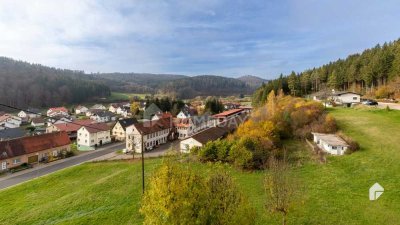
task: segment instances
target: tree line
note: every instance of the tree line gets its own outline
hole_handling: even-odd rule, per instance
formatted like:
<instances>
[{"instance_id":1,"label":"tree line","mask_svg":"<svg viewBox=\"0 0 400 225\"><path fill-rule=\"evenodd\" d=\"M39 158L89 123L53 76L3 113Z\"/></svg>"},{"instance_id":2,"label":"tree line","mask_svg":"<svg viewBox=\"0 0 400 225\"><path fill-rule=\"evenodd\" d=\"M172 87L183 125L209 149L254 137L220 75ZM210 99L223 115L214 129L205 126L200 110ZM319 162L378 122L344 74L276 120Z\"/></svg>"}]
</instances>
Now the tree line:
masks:
<instances>
[{"instance_id":1,"label":"tree line","mask_svg":"<svg viewBox=\"0 0 400 225\"><path fill-rule=\"evenodd\" d=\"M31 64L26 62L18 61L3 57L0 57L0 102L14 106L25 107L45 107L54 106L62 104L80 103L95 98L105 97L111 95L110 90L107 86L91 76L85 75L83 71L78 71L59 69L43 66L39 64Z\"/></svg>"},{"instance_id":2,"label":"tree line","mask_svg":"<svg viewBox=\"0 0 400 225\"><path fill-rule=\"evenodd\" d=\"M268 94L272 89L276 92L281 89L287 94L298 96L303 96L315 92L334 89L337 90L344 90L374 95L377 90L381 87L385 87L389 85L400 78L400 39L398 40L380 45L379 44L372 48L367 49L360 54L354 54L350 55L345 59L339 59L335 61L316 68L309 69L299 73L292 71L291 74L285 76L281 74L278 78L262 85L254 94L253 101L254 105L259 105L266 100ZM399 90L393 90L395 93Z\"/></svg>"}]
</instances>

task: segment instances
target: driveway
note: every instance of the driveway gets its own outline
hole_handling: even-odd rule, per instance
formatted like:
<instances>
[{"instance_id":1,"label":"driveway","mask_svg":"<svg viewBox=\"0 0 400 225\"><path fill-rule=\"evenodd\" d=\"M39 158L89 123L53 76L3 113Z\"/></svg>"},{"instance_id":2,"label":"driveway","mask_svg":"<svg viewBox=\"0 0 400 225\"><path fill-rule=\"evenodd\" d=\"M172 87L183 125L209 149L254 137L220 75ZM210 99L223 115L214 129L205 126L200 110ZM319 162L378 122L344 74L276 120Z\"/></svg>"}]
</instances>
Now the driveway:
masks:
<instances>
[{"instance_id":1,"label":"driveway","mask_svg":"<svg viewBox=\"0 0 400 225\"><path fill-rule=\"evenodd\" d=\"M389 106L390 109L396 110L400 110L400 104L396 103L388 103L378 102L378 108L386 108L386 106Z\"/></svg>"},{"instance_id":2,"label":"driveway","mask_svg":"<svg viewBox=\"0 0 400 225\"><path fill-rule=\"evenodd\" d=\"M0 178L0 190L31 180L35 178L39 177L58 171L62 169L81 164L85 162L124 148L126 143L122 143L117 143L102 147L96 150L85 153L69 158L60 160L47 164L41 164L36 167L10 175Z\"/></svg>"}]
</instances>

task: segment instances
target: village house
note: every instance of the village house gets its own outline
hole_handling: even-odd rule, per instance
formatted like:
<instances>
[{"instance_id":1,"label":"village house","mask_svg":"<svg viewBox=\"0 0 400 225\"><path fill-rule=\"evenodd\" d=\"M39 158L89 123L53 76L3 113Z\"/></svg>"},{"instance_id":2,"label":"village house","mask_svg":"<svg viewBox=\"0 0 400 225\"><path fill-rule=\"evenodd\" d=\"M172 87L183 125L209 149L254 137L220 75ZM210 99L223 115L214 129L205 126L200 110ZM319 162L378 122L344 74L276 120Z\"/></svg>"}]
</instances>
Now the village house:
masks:
<instances>
[{"instance_id":1,"label":"village house","mask_svg":"<svg viewBox=\"0 0 400 225\"><path fill-rule=\"evenodd\" d=\"M68 109L67 109L64 107L53 107L55 108L51 108L47 111L47 115L48 117L63 116L69 116Z\"/></svg>"},{"instance_id":2,"label":"village house","mask_svg":"<svg viewBox=\"0 0 400 225\"><path fill-rule=\"evenodd\" d=\"M192 148L197 147L199 148L204 146L207 142L214 141L220 139L224 137L228 134L227 130L221 127L212 127L208 129L207 129L196 134L181 141L180 144L180 148L181 152L185 153L189 153Z\"/></svg>"},{"instance_id":3,"label":"village house","mask_svg":"<svg viewBox=\"0 0 400 225\"><path fill-rule=\"evenodd\" d=\"M89 125L95 123L95 121L88 119L84 120L76 120L72 122L74 123L63 123L55 124L51 125L46 128L46 133L58 132L61 131L66 132L71 140L76 140L77 136L77 132L81 127L85 125Z\"/></svg>"},{"instance_id":4,"label":"village house","mask_svg":"<svg viewBox=\"0 0 400 225\"><path fill-rule=\"evenodd\" d=\"M338 136L334 134L313 133L313 140L317 145L320 148L324 151L333 155L343 155L348 148L349 146L343 139Z\"/></svg>"},{"instance_id":5,"label":"village house","mask_svg":"<svg viewBox=\"0 0 400 225\"><path fill-rule=\"evenodd\" d=\"M0 170L5 170L20 166L24 163L30 163L28 164L36 163L49 160L49 158L54 158L58 157L62 154L66 154L70 149L70 140L65 132L58 132L56 133L46 134L33 136L29 136L0 142Z\"/></svg>"},{"instance_id":6,"label":"village house","mask_svg":"<svg viewBox=\"0 0 400 225\"><path fill-rule=\"evenodd\" d=\"M73 121L73 119L69 116L58 115L48 118L47 119L47 126L50 126L56 124L69 123Z\"/></svg>"},{"instance_id":7,"label":"village house","mask_svg":"<svg viewBox=\"0 0 400 225\"><path fill-rule=\"evenodd\" d=\"M332 90L332 92L318 92L311 95L313 100L318 101L328 101L328 102L332 101L334 104L347 106L349 107L353 104L357 104L361 102L361 95L357 93L348 91L338 91Z\"/></svg>"},{"instance_id":8,"label":"village house","mask_svg":"<svg viewBox=\"0 0 400 225\"><path fill-rule=\"evenodd\" d=\"M234 109L228 110L218 114L213 115L213 116L217 121L217 123L223 122L229 119L240 115L244 113L245 109L241 108L237 109Z\"/></svg>"},{"instance_id":9,"label":"village house","mask_svg":"<svg viewBox=\"0 0 400 225\"><path fill-rule=\"evenodd\" d=\"M96 104L92 106L91 109L100 110L106 110L107 109L104 105L100 104Z\"/></svg>"},{"instance_id":10,"label":"village house","mask_svg":"<svg viewBox=\"0 0 400 225\"><path fill-rule=\"evenodd\" d=\"M84 114L88 117L89 117L99 112L103 111L105 110L95 109L90 109Z\"/></svg>"},{"instance_id":11,"label":"village house","mask_svg":"<svg viewBox=\"0 0 400 225\"><path fill-rule=\"evenodd\" d=\"M183 107L179 113L178 112L177 118L182 119L191 118L189 117L196 116L198 114L197 110L191 107L187 106L186 106L184 107Z\"/></svg>"},{"instance_id":12,"label":"village house","mask_svg":"<svg viewBox=\"0 0 400 225\"><path fill-rule=\"evenodd\" d=\"M248 118L249 113L242 113L242 114L230 117L217 124L213 122L209 124L215 124L215 126L201 131L197 133L190 137L188 137L180 142L180 148L181 152L187 153L194 147L201 147L205 145L209 141L214 141L218 139L223 138L228 134L234 132L241 123L245 122Z\"/></svg>"},{"instance_id":13,"label":"village house","mask_svg":"<svg viewBox=\"0 0 400 225\"><path fill-rule=\"evenodd\" d=\"M9 114L5 114L1 116L0 117L0 127L9 128L16 128L21 126L22 120L20 117Z\"/></svg>"},{"instance_id":14,"label":"village house","mask_svg":"<svg viewBox=\"0 0 400 225\"><path fill-rule=\"evenodd\" d=\"M38 127L45 126L45 120L43 118L37 117L39 118L32 118L31 123L32 126L34 127Z\"/></svg>"},{"instance_id":15,"label":"village house","mask_svg":"<svg viewBox=\"0 0 400 225\"><path fill-rule=\"evenodd\" d=\"M108 110L113 113L118 114L122 114L123 112L128 110L129 108L130 110L130 103L113 103L112 105L111 103Z\"/></svg>"},{"instance_id":16,"label":"village house","mask_svg":"<svg viewBox=\"0 0 400 225\"><path fill-rule=\"evenodd\" d=\"M113 121L117 120L116 119L116 115L111 112L103 110L104 111L98 111L93 113L89 118L99 123L105 123Z\"/></svg>"},{"instance_id":17,"label":"village house","mask_svg":"<svg viewBox=\"0 0 400 225\"><path fill-rule=\"evenodd\" d=\"M176 118L172 121L174 121L174 125L176 128L177 134L179 139L184 139L193 135L203 130L213 126L215 125L214 118L208 115L204 115L202 116L194 116L189 118L179 119L181 118Z\"/></svg>"},{"instance_id":18,"label":"village house","mask_svg":"<svg viewBox=\"0 0 400 225\"><path fill-rule=\"evenodd\" d=\"M166 112L162 113L163 112L159 112L155 114L154 115L151 119L152 120L156 120L168 118L172 118L172 114L170 112Z\"/></svg>"},{"instance_id":19,"label":"village house","mask_svg":"<svg viewBox=\"0 0 400 225\"><path fill-rule=\"evenodd\" d=\"M119 141L125 141L126 139L126 128L138 122L135 118L127 118L125 119L119 119L114 126L112 130L112 137Z\"/></svg>"},{"instance_id":20,"label":"village house","mask_svg":"<svg viewBox=\"0 0 400 225\"><path fill-rule=\"evenodd\" d=\"M75 114L79 115L80 114L85 114L89 109L87 107L80 105L76 107L75 110Z\"/></svg>"},{"instance_id":21,"label":"village house","mask_svg":"<svg viewBox=\"0 0 400 225\"><path fill-rule=\"evenodd\" d=\"M18 113L18 117L23 118L30 118L30 119L34 118L41 117L41 113L39 109L31 108L26 109L28 110L23 110Z\"/></svg>"},{"instance_id":22,"label":"village house","mask_svg":"<svg viewBox=\"0 0 400 225\"><path fill-rule=\"evenodd\" d=\"M78 149L81 150L94 150L98 147L111 142L111 136L110 134L111 130L109 126L107 124L103 123L97 123L95 124L85 125L80 128L77 133L77 141Z\"/></svg>"},{"instance_id":23,"label":"village house","mask_svg":"<svg viewBox=\"0 0 400 225\"><path fill-rule=\"evenodd\" d=\"M126 128L126 149L129 151L134 151L140 153L142 150L142 145L145 150L152 150L153 148L166 143L174 137L173 127L172 123L171 118L165 118L157 120L152 120L141 123L137 123L130 126Z\"/></svg>"}]
</instances>

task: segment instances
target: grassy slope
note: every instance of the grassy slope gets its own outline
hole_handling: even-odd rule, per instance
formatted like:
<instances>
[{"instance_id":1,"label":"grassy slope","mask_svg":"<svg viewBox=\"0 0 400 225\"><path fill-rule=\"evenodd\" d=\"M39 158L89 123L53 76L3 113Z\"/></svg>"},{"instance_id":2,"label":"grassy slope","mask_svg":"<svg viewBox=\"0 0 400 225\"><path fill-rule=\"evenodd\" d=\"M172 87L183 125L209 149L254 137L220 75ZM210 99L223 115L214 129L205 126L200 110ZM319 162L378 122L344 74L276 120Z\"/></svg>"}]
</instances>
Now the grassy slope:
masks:
<instances>
[{"instance_id":1,"label":"grassy slope","mask_svg":"<svg viewBox=\"0 0 400 225\"><path fill-rule=\"evenodd\" d=\"M387 112L383 110L371 111L348 109L335 109L331 111L337 119L341 128L360 143L362 147L361 151L348 156L338 157L329 157L326 165L309 162L307 153L299 151L297 156L304 165L293 170L293 175L300 179L305 190L300 200L289 213L289 224L397 224L400 220L400 176L398 172L400 168L400 149L397 136L400 131L400 111ZM141 224L142 218L138 212L140 201L140 163L112 162L110 163L90 163L68 169L18 186L4 191L0 191L0 197L2 204L0 208L0 224L80 224L84 223L97 224ZM257 220L259 224L278 224L280 218L264 211L263 207L265 194L262 186L263 176L262 172L242 172L226 167L234 176L240 186L248 196L258 213ZM371 202L368 198L368 189L374 182L378 182L385 188L385 192L378 201ZM161 160L146 160L147 171L152 171ZM201 172L207 174L207 165L201 164L192 164ZM304 148L296 140L285 143L292 148Z\"/></svg>"}]
</instances>

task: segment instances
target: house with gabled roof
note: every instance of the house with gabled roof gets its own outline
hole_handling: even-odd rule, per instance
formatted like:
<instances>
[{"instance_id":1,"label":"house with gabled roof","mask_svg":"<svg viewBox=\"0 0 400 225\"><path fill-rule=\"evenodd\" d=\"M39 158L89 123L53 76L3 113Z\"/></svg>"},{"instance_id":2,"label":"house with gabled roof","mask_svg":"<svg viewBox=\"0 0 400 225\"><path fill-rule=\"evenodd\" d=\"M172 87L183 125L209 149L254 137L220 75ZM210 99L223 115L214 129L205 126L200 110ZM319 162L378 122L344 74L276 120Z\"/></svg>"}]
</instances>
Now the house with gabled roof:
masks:
<instances>
[{"instance_id":1,"label":"house with gabled roof","mask_svg":"<svg viewBox=\"0 0 400 225\"><path fill-rule=\"evenodd\" d=\"M97 123L95 124L91 124L82 126L79 130L78 128L77 137L77 141L78 149L81 150L94 150L98 147L111 142L111 129L107 124L103 123Z\"/></svg>"},{"instance_id":2,"label":"house with gabled roof","mask_svg":"<svg viewBox=\"0 0 400 225\"><path fill-rule=\"evenodd\" d=\"M103 105L101 104L96 104L92 106L91 109L104 110L108 109Z\"/></svg>"},{"instance_id":3,"label":"house with gabled roof","mask_svg":"<svg viewBox=\"0 0 400 225\"><path fill-rule=\"evenodd\" d=\"M46 133L49 133L62 131L67 133L71 140L75 140L77 136L77 132L82 126L91 124L96 123L96 122L90 119L85 119L87 120L76 120L72 122L74 123L60 123L51 125L46 128Z\"/></svg>"},{"instance_id":4,"label":"house with gabled roof","mask_svg":"<svg viewBox=\"0 0 400 225\"><path fill-rule=\"evenodd\" d=\"M163 118L158 120L150 120L140 123L136 123L126 128L126 149L130 151L141 152L143 145L144 150L151 150L155 147L167 143L167 141L172 139L175 135L171 118Z\"/></svg>"},{"instance_id":5,"label":"house with gabled roof","mask_svg":"<svg viewBox=\"0 0 400 225\"><path fill-rule=\"evenodd\" d=\"M17 115L19 116L17 117L24 118L34 118L41 117L41 111L39 109L33 108L28 108L28 109L20 111Z\"/></svg>"},{"instance_id":6,"label":"house with gabled roof","mask_svg":"<svg viewBox=\"0 0 400 225\"><path fill-rule=\"evenodd\" d=\"M136 123L138 123L137 119L133 118L126 118L124 119L118 119L116 123L112 129L112 137L119 141L125 141L126 139L126 128Z\"/></svg>"},{"instance_id":7,"label":"house with gabled roof","mask_svg":"<svg viewBox=\"0 0 400 225\"><path fill-rule=\"evenodd\" d=\"M65 132L57 132L55 133L46 134L31 136L23 137L0 142L0 170L7 170L19 166L24 163L36 163L42 161L46 161L50 158L55 158L60 156L60 154L66 154L66 152L70 151L70 140Z\"/></svg>"},{"instance_id":8,"label":"house with gabled roof","mask_svg":"<svg viewBox=\"0 0 400 225\"><path fill-rule=\"evenodd\" d=\"M86 107L82 105L80 105L76 107L75 110L75 114L78 114L76 115L81 114L85 114L89 109Z\"/></svg>"},{"instance_id":9,"label":"house with gabled roof","mask_svg":"<svg viewBox=\"0 0 400 225\"><path fill-rule=\"evenodd\" d=\"M52 107L54 108L50 108L47 112L47 116L49 117L60 116L69 116L68 109L64 107Z\"/></svg>"},{"instance_id":10,"label":"house with gabled roof","mask_svg":"<svg viewBox=\"0 0 400 225\"><path fill-rule=\"evenodd\" d=\"M206 144L211 141L214 141L220 139L224 137L229 133L227 129L225 129L222 127L214 127L207 129L196 134L181 141L180 144L180 148L181 152L185 153L189 153L192 148L197 147L199 148L202 147Z\"/></svg>"},{"instance_id":11,"label":"house with gabled roof","mask_svg":"<svg viewBox=\"0 0 400 225\"><path fill-rule=\"evenodd\" d=\"M99 123L104 123L114 121L116 120L116 115L109 111L104 110L100 111L97 111L93 113L89 118Z\"/></svg>"}]
</instances>

